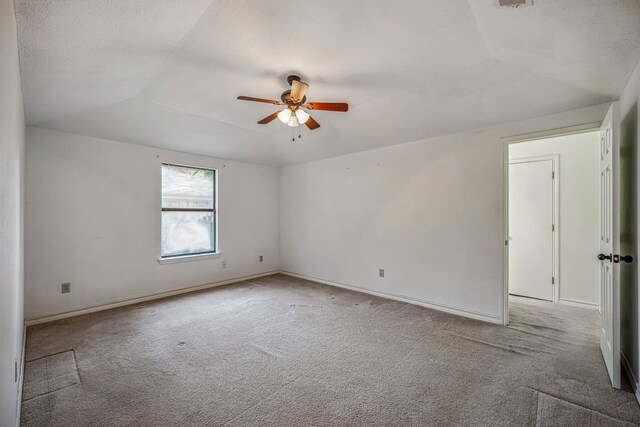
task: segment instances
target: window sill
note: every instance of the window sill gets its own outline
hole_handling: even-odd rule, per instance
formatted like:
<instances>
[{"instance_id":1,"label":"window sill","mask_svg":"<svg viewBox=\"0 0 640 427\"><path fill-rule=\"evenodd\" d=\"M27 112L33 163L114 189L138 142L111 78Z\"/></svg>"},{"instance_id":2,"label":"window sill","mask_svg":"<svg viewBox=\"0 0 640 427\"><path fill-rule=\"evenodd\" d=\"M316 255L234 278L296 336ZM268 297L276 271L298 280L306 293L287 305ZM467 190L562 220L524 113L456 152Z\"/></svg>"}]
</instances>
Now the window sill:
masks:
<instances>
[{"instance_id":1,"label":"window sill","mask_svg":"<svg viewBox=\"0 0 640 427\"><path fill-rule=\"evenodd\" d=\"M162 258L162 257L157 258L158 264L169 264L182 262L186 262L200 260L219 258L221 255L220 251L219 252L211 253L191 255L187 255L171 257Z\"/></svg>"}]
</instances>

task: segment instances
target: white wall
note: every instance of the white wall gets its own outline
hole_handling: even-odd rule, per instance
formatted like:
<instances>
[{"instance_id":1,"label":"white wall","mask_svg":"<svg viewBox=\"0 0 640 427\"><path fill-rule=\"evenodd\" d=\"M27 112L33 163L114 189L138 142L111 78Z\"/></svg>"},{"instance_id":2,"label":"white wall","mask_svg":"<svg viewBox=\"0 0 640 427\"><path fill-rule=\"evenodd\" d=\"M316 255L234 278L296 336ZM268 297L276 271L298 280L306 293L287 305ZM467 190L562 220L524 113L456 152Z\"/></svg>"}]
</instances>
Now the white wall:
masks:
<instances>
[{"instance_id":1,"label":"white wall","mask_svg":"<svg viewBox=\"0 0 640 427\"><path fill-rule=\"evenodd\" d=\"M279 267L278 226L279 170L271 167L212 158L28 127L26 150L26 241L25 312L27 319L66 312L192 286L275 270ZM217 168L219 172L219 244L222 256L218 258L160 265L157 261L160 247L160 162L168 162ZM72 290L70 294L61 294L59 285L70 281ZM226 269L221 268L221 260L229 262ZM264 262L259 262L259 255L264 255Z\"/></svg>"},{"instance_id":2,"label":"white wall","mask_svg":"<svg viewBox=\"0 0 640 427\"><path fill-rule=\"evenodd\" d=\"M599 131L518 143L509 145L509 158L513 159L558 154L559 158L559 206L560 222L558 227L560 250L559 286L560 300L595 305L599 305L599 285L598 276L599 262L595 256L599 250Z\"/></svg>"},{"instance_id":3,"label":"white wall","mask_svg":"<svg viewBox=\"0 0 640 427\"><path fill-rule=\"evenodd\" d=\"M281 172L280 227L281 268L288 272L435 305L465 314L498 322L502 314L504 226L503 190L504 168L504 148L503 137L601 121L607 111L608 105L601 105L498 127L429 139L283 168ZM385 268L385 278L378 278L378 268Z\"/></svg>"},{"instance_id":4,"label":"white wall","mask_svg":"<svg viewBox=\"0 0 640 427\"><path fill-rule=\"evenodd\" d=\"M14 377L14 364L21 365L24 321L23 316L23 244L24 144L24 113L18 59L18 53L15 18L12 0L0 0L0 426L5 427L16 425L17 415L20 400L18 383Z\"/></svg>"}]
</instances>

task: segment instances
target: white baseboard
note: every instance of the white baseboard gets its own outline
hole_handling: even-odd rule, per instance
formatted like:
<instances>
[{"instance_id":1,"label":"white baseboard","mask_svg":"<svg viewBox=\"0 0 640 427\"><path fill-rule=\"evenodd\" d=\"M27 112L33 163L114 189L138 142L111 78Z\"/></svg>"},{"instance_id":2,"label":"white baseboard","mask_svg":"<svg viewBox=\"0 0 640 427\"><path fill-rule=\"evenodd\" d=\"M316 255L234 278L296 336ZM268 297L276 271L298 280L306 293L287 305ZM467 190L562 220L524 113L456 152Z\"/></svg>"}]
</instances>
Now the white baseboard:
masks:
<instances>
[{"instance_id":1,"label":"white baseboard","mask_svg":"<svg viewBox=\"0 0 640 427\"><path fill-rule=\"evenodd\" d=\"M332 286L389 299L420 306L465 317L502 325L503 323L499 316L494 316L482 313L475 312L439 304L414 298L389 293L381 292L346 284L334 282L286 271L281 270L280 273L290 276Z\"/></svg>"},{"instance_id":2,"label":"white baseboard","mask_svg":"<svg viewBox=\"0 0 640 427\"><path fill-rule=\"evenodd\" d=\"M168 297L197 291L219 286L230 284L242 281L275 274L280 271L274 270L266 272L252 275L238 277L221 281L188 287L170 291L129 299L114 302L86 308L45 316L26 319L26 325L30 326L85 314L106 310L119 307Z\"/></svg>"},{"instance_id":3,"label":"white baseboard","mask_svg":"<svg viewBox=\"0 0 640 427\"><path fill-rule=\"evenodd\" d=\"M15 425L20 427L21 415L21 410L22 398L24 381L24 377L26 354L26 338L27 326L25 321L23 329L22 350L20 365L18 373L19 373L18 382L17 396L16 411L16 420Z\"/></svg>"},{"instance_id":4,"label":"white baseboard","mask_svg":"<svg viewBox=\"0 0 640 427\"><path fill-rule=\"evenodd\" d=\"M621 348L620 355L623 368L626 372L633 388L635 397L640 405L640 385L637 380L624 353Z\"/></svg>"},{"instance_id":5,"label":"white baseboard","mask_svg":"<svg viewBox=\"0 0 640 427\"><path fill-rule=\"evenodd\" d=\"M572 306L586 308L590 309L599 310L599 305L595 303L586 302L577 300L565 299L559 299L559 304L567 305Z\"/></svg>"}]
</instances>

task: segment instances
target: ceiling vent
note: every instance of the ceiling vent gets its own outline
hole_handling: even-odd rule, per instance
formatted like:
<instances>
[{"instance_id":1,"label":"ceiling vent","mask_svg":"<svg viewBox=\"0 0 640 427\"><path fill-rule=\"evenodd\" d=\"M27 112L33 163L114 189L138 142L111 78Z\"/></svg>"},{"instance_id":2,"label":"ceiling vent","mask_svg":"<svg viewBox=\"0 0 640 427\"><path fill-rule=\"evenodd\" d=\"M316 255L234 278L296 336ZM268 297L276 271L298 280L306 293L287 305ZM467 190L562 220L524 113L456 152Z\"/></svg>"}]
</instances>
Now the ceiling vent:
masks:
<instances>
[{"instance_id":1,"label":"ceiling vent","mask_svg":"<svg viewBox=\"0 0 640 427\"><path fill-rule=\"evenodd\" d=\"M496 7L501 8L508 7L513 8L517 8L521 6L532 6L533 2L533 0L494 0L494 3Z\"/></svg>"}]
</instances>

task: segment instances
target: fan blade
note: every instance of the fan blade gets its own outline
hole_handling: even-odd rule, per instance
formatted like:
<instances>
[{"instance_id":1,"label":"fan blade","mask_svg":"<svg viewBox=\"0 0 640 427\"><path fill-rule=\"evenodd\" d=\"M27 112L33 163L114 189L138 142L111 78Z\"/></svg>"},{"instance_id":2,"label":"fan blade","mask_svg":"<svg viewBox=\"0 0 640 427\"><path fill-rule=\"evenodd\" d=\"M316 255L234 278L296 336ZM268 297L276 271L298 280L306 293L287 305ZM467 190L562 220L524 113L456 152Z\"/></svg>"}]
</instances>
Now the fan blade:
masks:
<instances>
[{"instance_id":1,"label":"fan blade","mask_svg":"<svg viewBox=\"0 0 640 427\"><path fill-rule=\"evenodd\" d=\"M313 110L324 110L329 111L344 112L348 111L348 103L336 103L314 102L310 102L303 107Z\"/></svg>"},{"instance_id":2,"label":"fan blade","mask_svg":"<svg viewBox=\"0 0 640 427\"><path fill-rule=\"evenodd\" d=\"M257 123L259 124L267 124L277 118L278 114L281 111L276 111L276 112L264 118Z\"/></svg>"},{"instance_id":3,"label":"fan blade","mask_svg":"<svg viewBox=\"0 0 640 427\"><path fill-rule=\"evenodd\" d=\"M320 127L320 125L317 121L312 118L314 117L309 116L309 117L305 123L307 127L311 130L312 130L316 129Z\"/></svg>"},{"instance_id":4,"label":"fan blade","mask_svg":"<svg viewBox=\"0 0 640 427\"><path fill-rule=\"evenodd\" d=\"M266 99L258 98L243 96L238 96L237 100L251 101L256 102L267 103L277 105L282 105L282 102L278 101L270 100Z\"/></svg>"},{"instance_id":5,"label":"fan blade","mask_svg":"<svg viewBox=\"0 0 640 427\"><path fill-rule=\"evenodd\" d=\"M298 80L293 80L292 83L291 95L290 95L293 100L299 102L303 99L308 89L309 85Z\"/></svg>"}]
</instances>

